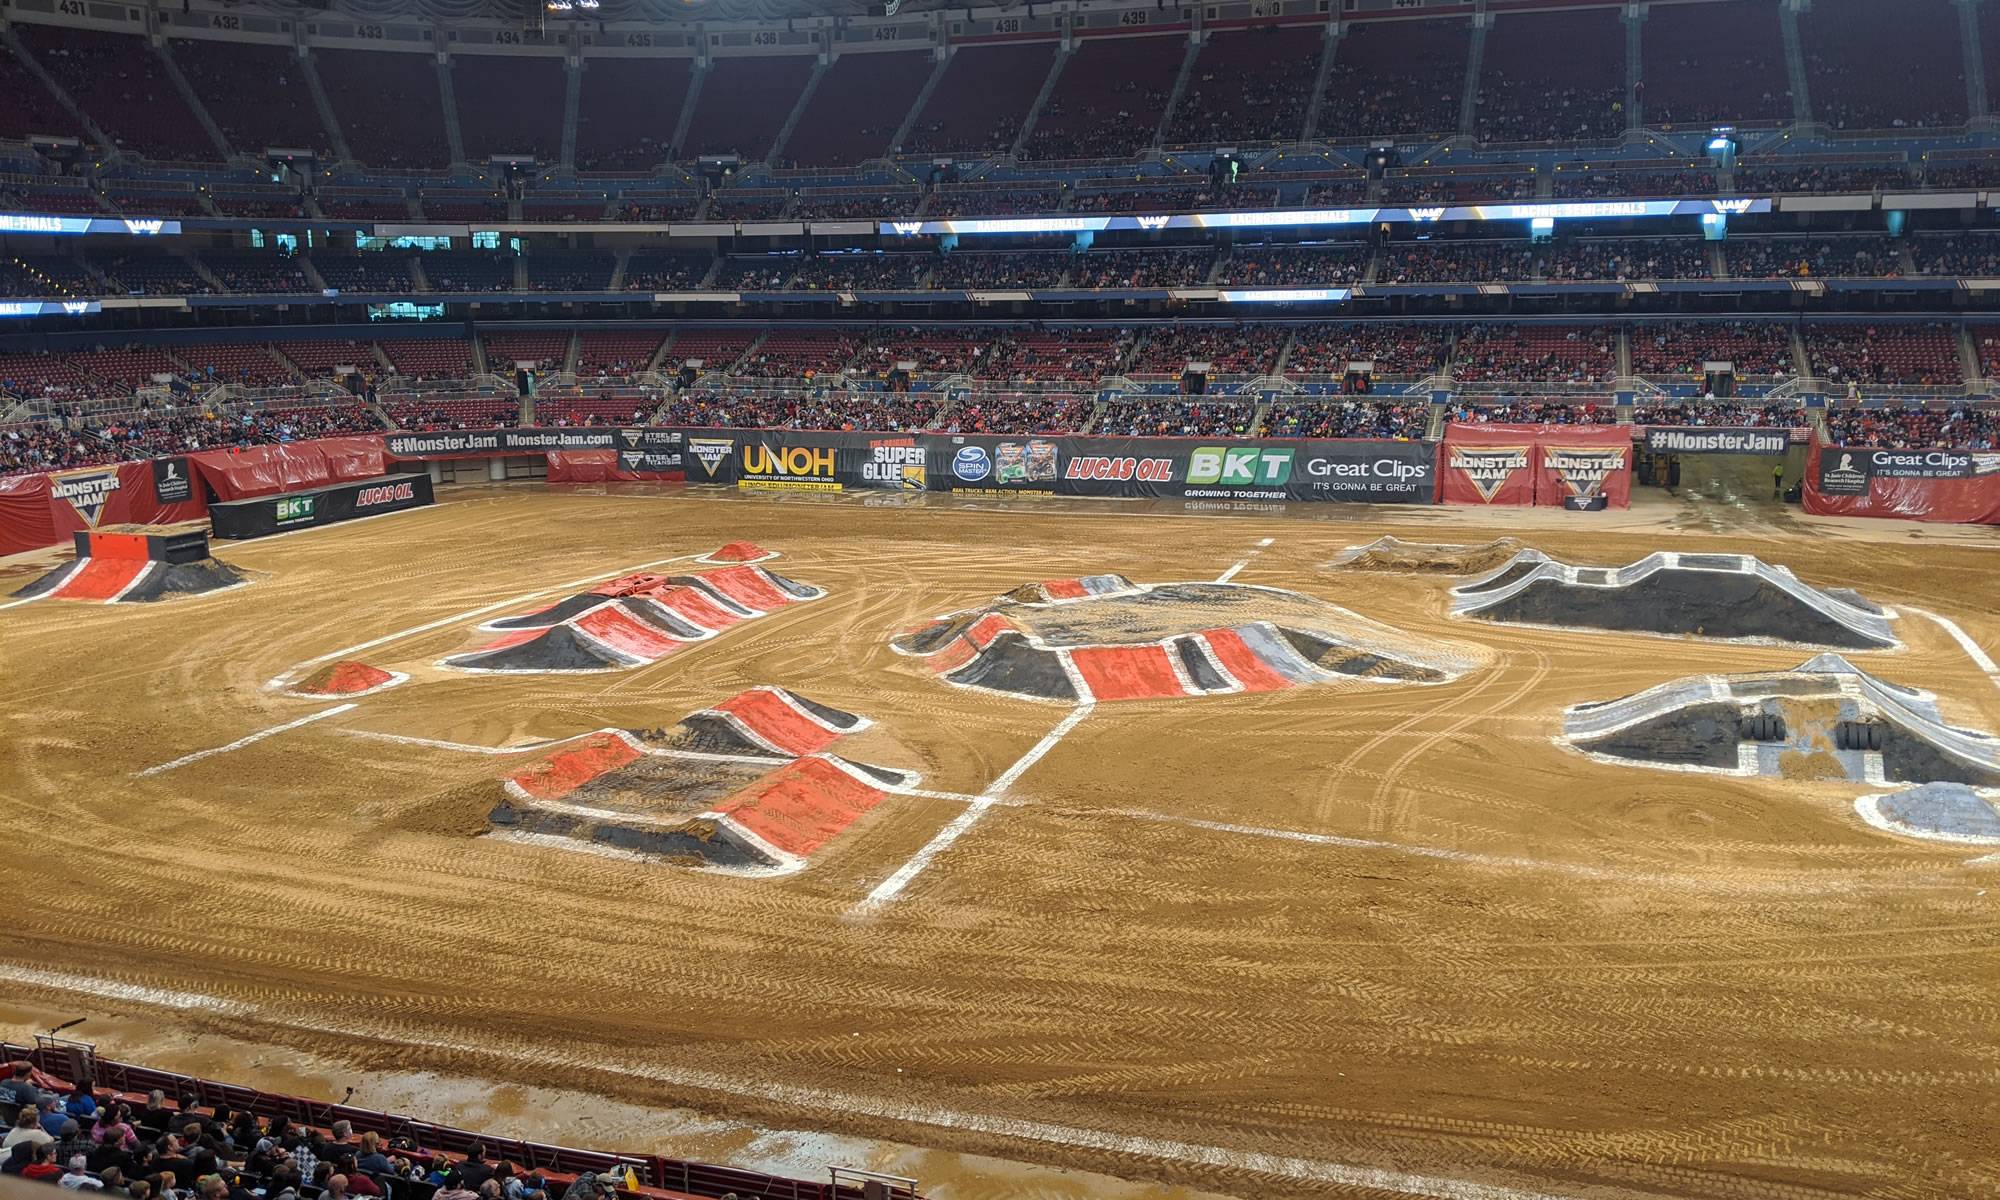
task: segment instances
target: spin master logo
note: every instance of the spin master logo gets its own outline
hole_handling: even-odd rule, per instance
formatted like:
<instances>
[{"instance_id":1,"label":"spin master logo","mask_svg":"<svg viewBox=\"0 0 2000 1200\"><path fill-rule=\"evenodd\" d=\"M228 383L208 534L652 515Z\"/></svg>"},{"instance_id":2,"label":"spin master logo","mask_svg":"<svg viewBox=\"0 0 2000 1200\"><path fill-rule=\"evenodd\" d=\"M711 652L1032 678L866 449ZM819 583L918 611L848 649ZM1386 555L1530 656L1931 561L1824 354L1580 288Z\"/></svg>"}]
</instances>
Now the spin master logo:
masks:
<instances>
[{"instance_id":1,"label":"spin master logo","mask_svg":"<svg viewBox=\"0 0 2000 1200\"><path fill-rule=\"evenodd\" d=\"M120 482L118 469L114 467L54 475L52 479L51 493L54 498L67 502L89 526L96 527L110 493L119 489Z\"/></svg>"},{"instance_id":2,"label":"spin master logo","mask_svg":"<svg viewBox=\"0 0 2000 1200\"><path fill-rule=\"evenodd\" d=\"M1472 484L1484 503L1492 503L1499 490L1509 482L1517 472L1528 468L1528 447L1453 447L1449 463L1451 468L1461 471Z\"/></svg>"}]
</instances>

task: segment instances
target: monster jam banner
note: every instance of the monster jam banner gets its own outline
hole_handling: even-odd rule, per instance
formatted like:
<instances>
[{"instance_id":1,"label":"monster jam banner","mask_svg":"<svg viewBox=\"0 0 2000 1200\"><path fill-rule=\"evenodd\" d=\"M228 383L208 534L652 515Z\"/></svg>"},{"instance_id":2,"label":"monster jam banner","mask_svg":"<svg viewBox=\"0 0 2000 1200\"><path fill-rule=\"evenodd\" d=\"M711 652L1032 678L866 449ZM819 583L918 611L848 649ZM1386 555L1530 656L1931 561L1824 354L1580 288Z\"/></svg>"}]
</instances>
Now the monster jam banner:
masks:
<instances>
[{"instance_id":1,"label":"monster jam banner","mask_svg":"<svg viewBox=\"0 0 2000 1200\"><path fill-rule=\"evenodd\" d=\"M1809 447L1802 500L1806 512L1824 515L1890 517L1949 523L2000 524L2000 452L1955 450L1901 450L1814 444Z\"/></svg>"},{"instance_id":2,"label":"monster jam banner","mask_svg":"<svg viewBox=\"0 0 2000 1200\"><path fill-rule=\"evenodd\" d=\"M162 501L154 491L155 465L143 461L82 470L0 478L0 556L67 542L77 530L116 524L165 524L201 519L207 510L202 497L194 495L180 501Z\"/></svg>"},{"instance_id":3,"label":"monster jam banner","mask_svg":"<svg viewBox=\"0 0 2000 1200\"><path fill-rule=\"evenodd\" d=\"M427 505L434 502L431 480L425 473L386 476L300 492L281 493L219 503L209 508L214 537L229 539L255 538L297 529L310 528Z\"/></svg>"},{"instance_id":4,"label":"monster jam banner","mask_svg":"<svg viewBox=\"0 0 2000 1200\"><path fill-rule=\"evenodd\" d=\"M1553 506L1585 511L1607 508L1629 508L1633 455L1630 427L1610 426L1543 426L1537 442L1538 462L1535 502L1538 506Z\"/></svg>"},{"instance_id":5,"label":"monster jam banner","mask_svg":"<svg viewBox=\"0 0 2000 1200\"><path fill-rule=\"evenodd\" d=\"M1782 428L1695 428L1648 426L1644 432L1644 445L1647 452L1654 455L1715 454L1772 456L1787 454L1790 443L1790 430Z\"/></svg>"},{"instance_id":6,"label":"monster jam banner","mask_svg":"<svg viewBox=\"0 0 2000 1200\"><path fill-rule=\"evenodd\" d=\"M421 460L539 454L551 451L645 449L649 447L627 437L629 430L606 427L566 427L392 432L383 436L388 457L400 460ZM663 434L667 430L640 430L640 434Z\"/></svg>"},{"instance_id":7,"label":"monster jam banner","mask_svg":"<svg viewBox=\"0 0 2000 1200\"><path fill-rule=\"evenodd\" d=\"M546 451L548 483L657 482L683 482L685 475L682 457L678 451L619 450L615 451L588 450L584 451Z\"/></svg>"},{"instance_id":8,"label":"monster jam banner","mask_svg":"<svg viewBox=\"0 0 2000 1200\"><path fill-rule=\"evenodd\" d=\"M1446 503L1481 505L1532 505L1535 501L1537 426L1487 425L1449 423L1442 446L1440 499Z\"/></svg>"}]
</instances>

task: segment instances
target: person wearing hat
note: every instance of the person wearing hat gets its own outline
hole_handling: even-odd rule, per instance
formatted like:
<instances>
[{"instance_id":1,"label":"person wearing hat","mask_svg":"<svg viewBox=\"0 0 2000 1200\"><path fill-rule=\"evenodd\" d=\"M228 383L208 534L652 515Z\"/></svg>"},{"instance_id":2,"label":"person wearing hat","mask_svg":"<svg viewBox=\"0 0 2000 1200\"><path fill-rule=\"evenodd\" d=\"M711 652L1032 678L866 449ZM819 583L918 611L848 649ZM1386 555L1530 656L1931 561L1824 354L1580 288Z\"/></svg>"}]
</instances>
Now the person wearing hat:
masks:
<instances>
[{"instance_id":1,"label":"person wearing hat","mask_svg":"<svg viewBox=\"0 0 2000 1200\"><path fill-rule=\"evenodd\" d=\"M70 1190L102 1190L104 1186L99 1180L88 1173L86 1156L80 1153L72 1156L67 1160L67 1169L58 1179L59 1187Z\"/></svg>"}]
</instances>

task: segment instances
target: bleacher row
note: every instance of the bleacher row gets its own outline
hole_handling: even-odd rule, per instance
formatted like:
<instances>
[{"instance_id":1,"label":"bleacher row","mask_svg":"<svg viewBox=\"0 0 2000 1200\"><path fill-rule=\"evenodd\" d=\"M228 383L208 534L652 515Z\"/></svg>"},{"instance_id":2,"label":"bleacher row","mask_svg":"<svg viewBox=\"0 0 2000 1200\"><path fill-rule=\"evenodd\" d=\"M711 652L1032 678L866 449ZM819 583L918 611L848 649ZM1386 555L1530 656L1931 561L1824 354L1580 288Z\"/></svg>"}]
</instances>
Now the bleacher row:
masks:
<instances>
[{"instance_id":1,"label":"bleacher row","mask_svg":"<svg viewBox=\"0 0 2000 1200\"><path fill-rule=\"evenodd\" d=\"M1769 384L1804 376L1828 386L1950 388L2000 377L2000 325L1945 322L1787 322L1742 318L1723 321L1674 320L1613 324L1473 322L1456 325L1389 321L1282 324L1168 323L1143 328L1103 325L797 325L566 329L493 327L472 339L422 336L107 344L81 351L0 353L0 394L20 400L125 394L157 384L197 392L224 384L265 389L352 373L410 382L511 374L517 367L572 377L580 385L630 380L646 372L724 374L735 380L886 380L899 369L918 381L960 376L990 383L1060 383L1085 388L1116 375L1176 379L1194 362L1218 379L1281 375L1294 380L1339 379L1363 362L1372 381L1407 381L1447 374L1460 383L1606 384L1624 374L1660 381L1695 380L1708 362L1728 362L1737 379ZM1807 358L1796 362L1795 332Z\"/></svg>"},{"instance_id":2,"label":"bleacher row","mask_svg":"<svg viewBox=\"0 0 2000 1200\"><path fill-rule=\"evenodd\" d=\"M654 1155L582 1149L488 1135L341 1103L323 1103L248 1086L212 1081L52 1047L0 1047L0 1107L7 1133L0 1174L115 1200L586 1200L864 1200L857 1171L841 1185ZM907 1181L879 1175L891 1200L919 1200Z\"/></svg>"},{"instance_id":3,"label":"bleacher row","mask_svg":"<svg viewBox=\"0 0 2000 1200\"><path fill-rule=\"evenodd\" d=\"M1686 237L1584 237L1535 245L1521 239L1417 242L1243 243L1223 252L1210 247L1067 250L965 250L946 253L851 250L717 256L703 251L638 249L621 257L614 251L553 251L516 256L496 252L319 250L309 253L185 250L177 254L0 253L0 297L25 299L127 296L366 294L571 293L686 291L891 291L1011 288L1327 287L1360 283L1462 285L1492 282L1585 282L1711 279L1897 278L1911 275L1988 278L2000 275L2000 231L1892 238L1872 233L1742 237L1719 243Z\"/></svg>"},{"instance_id":4,"label":"bleacher row","mask_svg":"<svg viewBox=\"0 0 2000 1200\"><path fill-rule=\"evenodd\" d=\"M586 55L577 89L575 161L582 170L641 171L668 158L726 153L815 167L850 165L898 150L913 155L1019 150L1033 160L1119 159L1154 145L1290 143L1308 135L1348 139L1466 131L1489 143L1613 140L1636 118L1652 124L1771 124L1801 117L1790 91L1780 6L1756 0L1651 6L1630 38L1619 8L1506 12L1480 32L1463 14L1355 21L1330 41L1322 21L1208 31L1191 50L1184 25L1169 22L1084 38L1065 55L1055 40L959 41L935 80L928 46L839 54L818 77L803 117L780 146L780 132L815 73L809 53L718 56L694 83L691 58ZM351 153L374 167L439 168L450 158L444 103L455 98L465 157L477 163L494 154L559 155L566 118L567 67L561 54L453 54L442 68L428 53L316 48L303 58L287 47L197 37L175 27L157 48L138 35L17 22L20 47L117 147L163 162L217 162L225 156L189 105L197 97L229 149L255 154L272 145L331 152L337 142L314 106L310 77L316 76ZM1798 16L1800 65L1813 77L1811 117L1839 129L1939 127L1966 123L1965 55L1993 60L1991 37L1964 48L1952 0L1821 0ZM0 113L0 137L89 134L12 51L0 52L0 90L21 100ZM1483 39L1476 78L1467 79L1475 38ZM662 142L686 118L680 145ZM1470 128L1459 121L1471 88ZM1314 92L1327 53L1324 90ZM189 84L176 86L169 60Z\"/></svg>"}]
</instances>

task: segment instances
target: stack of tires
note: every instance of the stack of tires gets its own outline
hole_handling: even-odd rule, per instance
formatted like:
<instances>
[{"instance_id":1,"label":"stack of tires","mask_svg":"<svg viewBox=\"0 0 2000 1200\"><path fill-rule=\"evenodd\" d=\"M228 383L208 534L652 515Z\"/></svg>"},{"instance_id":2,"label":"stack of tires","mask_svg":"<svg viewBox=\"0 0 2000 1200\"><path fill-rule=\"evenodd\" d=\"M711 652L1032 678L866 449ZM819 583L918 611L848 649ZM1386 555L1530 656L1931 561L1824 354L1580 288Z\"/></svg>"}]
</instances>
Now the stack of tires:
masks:
<instances>
[{"instance_id":1,"label":"stack of tires","mask_svg":"<svg viewBox=\"0 0 2000 1200\"><path fill-rule=\"evenodd\" d=\"M1756 742L1774 742L1786 740L1787 733L1783 716L1775 713L1760 712L1742 716L1739 727L1740 740Z\"/></svg>"},{"instance_id":2,"label":"stack of tires","mask_svg":"<svg viewBox=\"0 0 2000 1200\"><path fill-rule=\"evenodd\" d=\"M1881 751L1886 730L1881 723L1858 721L1841 721L1835 727L1835 740L1837 749L1860 751Z\"/></svg>"}]
</instances>

